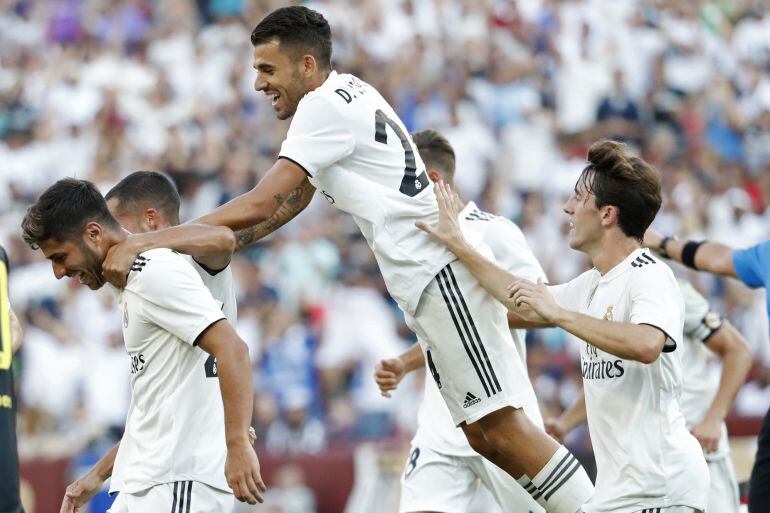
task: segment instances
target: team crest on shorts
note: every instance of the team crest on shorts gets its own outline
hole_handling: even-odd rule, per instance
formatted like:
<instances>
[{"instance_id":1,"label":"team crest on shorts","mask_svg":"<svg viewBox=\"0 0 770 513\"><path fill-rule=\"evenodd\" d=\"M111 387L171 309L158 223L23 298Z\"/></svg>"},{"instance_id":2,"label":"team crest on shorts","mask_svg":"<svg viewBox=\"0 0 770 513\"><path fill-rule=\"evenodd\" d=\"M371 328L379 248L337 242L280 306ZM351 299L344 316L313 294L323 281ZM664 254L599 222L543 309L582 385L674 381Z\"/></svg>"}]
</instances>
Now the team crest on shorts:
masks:
<instances>
[{"instance_id":1,"label":"team crest on shorts","mask_svg":"<svg viewBox=\"0 0 770 513\"><path fill-rule=\"evenodd\" d=\"M613 319L613 305L609 305L603 317L603 320L608 321L612 321Z\"/></svg>"}]
</instances>

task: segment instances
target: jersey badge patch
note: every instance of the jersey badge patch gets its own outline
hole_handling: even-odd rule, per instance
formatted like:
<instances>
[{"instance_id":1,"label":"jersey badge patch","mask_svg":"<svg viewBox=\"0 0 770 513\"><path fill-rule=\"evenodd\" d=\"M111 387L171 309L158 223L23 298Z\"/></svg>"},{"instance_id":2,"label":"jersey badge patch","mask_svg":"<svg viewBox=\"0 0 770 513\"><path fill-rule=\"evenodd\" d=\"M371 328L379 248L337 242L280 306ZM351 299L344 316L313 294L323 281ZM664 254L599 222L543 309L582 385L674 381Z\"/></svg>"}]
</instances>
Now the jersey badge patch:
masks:
<instances>
[{"instance_id":1,"label":"jersey badge patch","mask_svg":"<svg viewBox=\"0 0 770 513\"><path fill-rule=\"evenodd\" d=\"M613 319L613 305L609 305L607 308L603 317L603 320L608 321L612 321Z\"/></svg>"}]
</instances>

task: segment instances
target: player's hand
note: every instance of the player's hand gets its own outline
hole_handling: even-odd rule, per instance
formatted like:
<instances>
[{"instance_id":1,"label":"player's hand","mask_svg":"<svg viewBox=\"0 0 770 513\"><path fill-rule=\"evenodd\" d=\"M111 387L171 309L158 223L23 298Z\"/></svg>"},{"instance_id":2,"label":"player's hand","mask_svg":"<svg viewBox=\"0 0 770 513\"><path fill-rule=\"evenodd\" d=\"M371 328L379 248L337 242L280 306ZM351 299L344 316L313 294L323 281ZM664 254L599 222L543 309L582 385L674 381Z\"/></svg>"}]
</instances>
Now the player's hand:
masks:
<instances>
[{"instance_id":1,"label":"player's hand","mask_svg":"<svg viewBox=\"0 0 770 513\"><path fill-rule=\"evenodd\" d=\"M129 235L125 240L111 247L108 251L105 259L102 265L102 274L106 281L119 288L125 287L128 275L136 258L141 251L137 246L136 241L136 236Z\"/></svg>"},{"instance_id":2,"label":"player's hand","mask_svg":"<svg viewBox=\"0 0 770 513\"><path fill-rule=\"evenodd\" d=\"M67 487L65 493L59 513L79 513L81 509L101 488L104 482L101 478L90 472L85 475Z\"/></svg>"},{"instance_id":3,"label":"player's hand","mask_svg":"<svg viewBox=\"0 0 770 513\"><path fill-rule=\"evenodd\" d=\"M377 384L380 389L381 393L384 397L391 397L390 391L395 390L405 374L405 365L399 358L383 360L376 365L375 370L374 377Z\"/></svg>"},{"instance_id":4,"label":"player's hand","mask_svg":"<svg viewBox=\"0 0 770 513\"><path fill-rule=\"evenodd\" d=\"M553 323L561 311L561 309L552 296L543 281L539 278L537 284L525 279L518 280L508 286L509 297L513 300L515 310L513 311L525 321Z\"/></svg>"},{"instance_id":5,"label":"player's hand","mask_svg":"<svg viewBox=\"0 0 770 513\"><path fill-rule=\"evenodd\" d=\"M559 442L563 442L563 441L567 434L567 430L561 421L558 417L552 417L544 419L544 424L546 433L550 435Z\"/></svg>"},{"instance_id":6,"label":"player's hand","mask_svg":"<svg viewBox=\"0 0 770 513\"><path fill-rule=\"evenodd\" d=\"M711 419L707 417L700 423L696 425L691 429L691 433L699 442L706 453L717 451L722 432L721 430L722 421L718 419Z\"/></svg>"},{"instance_id":7,"label":"player's hand","mask_svg":"<svg viewBox=\"0 0 770 513\"><path fill-rule=\"evenodd\" d=\"M235 496L239 501L254 504L263 502L263 494L267 489L260 472L260 465L254 448L244 439L241 443L228 444L227 457L225 467L225 476L228 484L233 491Z\"/></svg>"},{"instance_id":8,"label":"player's hand","mask_svg":"<svg viewBox=\"0 0 770 513\"><path fill-rule=\"evenodd\" d=\"M415 225L419 228L427 233L435 240L447 246L447 248L453 251L464 243L464 238L460 228L458 217L460 210L460 203L459 199L451 190L450 186L441 181L434 184L434 190L436 194L439 210L439 223L435 226L430 226L421 221L416 221Z\"/></svg>"},{"instance_id":9,"label":"player's hand","mask_svg":"<svg viewBox=\"0 0 770 513\"><path fill-rule=\"evenodd\" d=\"M659 248L663 238L662 234L653 229L650 228L646 230L643 239L643 246L657 251Z\"/></svg>"}]
</instances>

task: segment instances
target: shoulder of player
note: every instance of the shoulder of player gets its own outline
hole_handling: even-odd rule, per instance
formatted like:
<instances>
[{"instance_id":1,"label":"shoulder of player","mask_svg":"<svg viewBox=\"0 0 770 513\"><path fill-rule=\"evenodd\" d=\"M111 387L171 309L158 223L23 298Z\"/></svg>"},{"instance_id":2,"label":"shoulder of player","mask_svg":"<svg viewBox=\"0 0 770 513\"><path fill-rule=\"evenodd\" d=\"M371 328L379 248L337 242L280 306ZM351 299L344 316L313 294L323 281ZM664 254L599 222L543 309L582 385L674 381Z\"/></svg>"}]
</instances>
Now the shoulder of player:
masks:
<instances>
[{"instance_id":1,"label":"shoulder of player","mask_svg":"<svg viewBox=\"0 0 770 513\"><path fill-rule=\"evenodd\" d=\"M192 270L189 257L167 248L156 248L139 254L133 263L128 276L127 287L136 286L146 283L156 283L163 278L171 271L177 271L188 267Z\"/></svg>"},{"instance_id":2,"label":"shoulder of player","mask_svg":"<svg viewBox=\"0 0 770 513\"><path fill-rule=\"evenodd\" d=\"M641 253L627 263L630 273L632 282L647 285L656 286L669 286L676 289L679 294L679 287L675 276L672 270L664 261L646 251Z\"/></svg>"}]
</instances>

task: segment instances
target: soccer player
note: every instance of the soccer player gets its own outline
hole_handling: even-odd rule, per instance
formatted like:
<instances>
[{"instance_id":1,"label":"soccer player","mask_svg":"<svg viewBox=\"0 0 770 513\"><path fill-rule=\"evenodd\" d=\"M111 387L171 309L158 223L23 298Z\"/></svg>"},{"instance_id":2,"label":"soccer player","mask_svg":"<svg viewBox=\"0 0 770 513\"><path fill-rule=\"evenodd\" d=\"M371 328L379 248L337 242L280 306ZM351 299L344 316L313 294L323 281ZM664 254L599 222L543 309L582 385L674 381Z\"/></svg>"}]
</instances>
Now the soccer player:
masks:
<instances>
[{"instance_id":1,"label":"soccer player","mask_svg":"<svg viewBox=\"0 0 770 513\"><path fill-rule=\"evenodd\" d=\"M724 420L738 391L750 369L752 357L745 340L732 324L718 313L710 309L707 300L688 282L679 279L679 286L683 298L685 315L684 328L684 340L681 357L684 371L681 397L679 403L689 429L701 444L708 466L711 484L706 511L711 512L738 513L740 506L737 481L731 459L726 426ZM547 421L548 431L558 439L562 439L576 426L585 422L585 400L579 400L575 407L567 410L557 419ZM709 363L713 354L717 354L722 361L721 377L718 383L713 380L709 370Z\"/></svg>"},{"instance_id":2,"label":"soccer player","mask_svg":"<svg viewBox=\"0 0 770 513\"><path fill-rule=\"evenodd\" d=\"M665 236L649 228L644 237L644 245L657 251L663 256L682 263L691 268L738 279L751 288L763 287L767 289L770 284L770 239L745 249L735 249L720 243L705 241L681 241L672 236ZM763 513L770 510L770 409L768 411L759 434L757 452L749 483L749 512L754 513ZM770 316L770 294L768 294L767 307Z\"/></svg>"},{"instance_id":3,"label":"soccer player","mask_svg":"<svg viewBox=\"0 0 770 513\"><path fill-rule=\"evenodd\" d=\"M180 196L169 178L161 173L150 171L138 171L127 176L112 188L106 195L108 209L122 227L133 233L149 232L179 224ZM237 308L233 286L232 271L229 264L235 245L235 237L230 229L206 225L188 225L177 240L170 238L165 241L168 248L181 252L196 271L230 323L234 325L237 319ZM74 511L90 500L101 488L105 480L111 476L119 444L113 448L98 461L87 474L68 486L61 509L63 513ZM204 366L207 374L216 375L217 371L216 359L210 354ZM120 495L111 509L118 513L124 497ZM111 484L112 491L119 491L122 485L114 478Z\"/></svg>"},{"instance_id":4,"label":"soccer player","mask_svg":"<svg viewBox=\"0 0 770 513\"><path fill-rule=\"evenodd\" d=\"M293 118L276 162L255 188L198 220L202 223L227 226L238 231L261 223L262 229L255 229L251 241L282 225L302 209L316 188L334 206L351 214L373 251L390 294L406 314L408 325L426 343L443 386L441 391L456 424L461 426L473 448L524 483L543 484L563 459L568 468L547 498L549 512L574 513L592 493L590 479L574 457L530 420L522 410L534 394L523 363L510 348L511 340L505 313L448 250L414 227L415 221L435 222L439 218L436 196L413 142L393 109L375 89L352 75L339 74L331 69L331 32L328 24L321 14L302 6L279 8L264 18L251 33L257 77L255 88L268 96L279 119ZM105 277L120 286L137 251L131 246L145 244L129 241L105 266Z\"/></svg>"},{"instance_id":5,"label":"soccer player","mask_svg":"<svg viewBox=\"0 0 770 513\"><path fill-rule=\"evenodd\" d=\"M522 319L521 325L557 325L586 342L580 352L588 424L597 464L596 490L592 499L582 506L585 513L613 512L630 513L648 511L672 513L703 511L706 506L709 484L708 470L698 442L688 431L677 401L683 375L677 347L682 345L683 316L680 292L671 269L640 247L644 232L654 218L661 204L659 173L641 159L628 155L624 144L600 140L589 149L588 162L563 210L570 218L570 247L590 255L594 268L561 285L549 287L514 276L489 261L466 241L457 219L457 201L445 185L437 184L441 217L435 228L420 222L420 227L451 249L489 292Z\"/></svg>"},{"instance_id":6,"label":"soccer player","mask_svg":"<svg viewBox=\"0 0 770 513\"><path fill-rule=\"evenodd\" d=\"M9 267L7 255L4 248L0 245L0 513L23 513L20 495L20 484L19 467L16 434L16 408L12 362L14 354L21 344L22 338L22 330L17 318L10 307L8 292L8 275Z\"/></svg>"},{"instance_id":7,"label":"soccer player","mask_svg":"<svg viewBox=\"0 0 770 513\"><path fill-rule=\"evenodd\" d=\"M237 335L187 259L170 249L161 248L143 252L135 261L124 289L115 291L123 316L123 337L130 360L132 396L124 434L115 457L112 487L120 487L123 508L130 513L153 511L192 512L231 511L234 497L253 504L260 500L265 487L261 479L258 460L247 437L253 398L247 345ZM48 188L28 210L22 222L23 238L34 250L39 248L50 261L56 278L76 277L94 291L104 284L101 267L108 250L128 235L109 213L105 200L89 181L65 178ZM206 367L211 354L217 359L216 373Z\"/></svg>"},{"instance_id":8,"label":"soccer player","mask_svg":"<svg viewBox=\"0 0 770 513\"><path fill-rule=\"evenodd\" d=\"M489 491L503 511L514 513L532 513L544 511L532 497L507 474L474 451L460 429L456 427L433 379L426 379L423 398L418 415L418 428L411 443L410 455L401 479L400 513L425 512L460 513L467 511L480 482ZM496 261L511 272L534 281L545 278L544 272L529 247L520 229L507 219L481 211L473 202L468 202L460 213L460 219L465 233L471 232L491 249ZM449 142L436 130L425 130L411 135L432 182L443 181L451 186L455 171L455 154ZM375 378L383 394L388 397L406 373L425 367L425 356L420 347L423 343L415 345L397 358L384 360L376 367ZM523 408L530 419L542 429L543 425L537 402L533 400ZM521 360L525 361L525 334L523 330L513 330L512 337ZM428 372L434 371L429 363Z\"/></svg>"}]
</instances>

